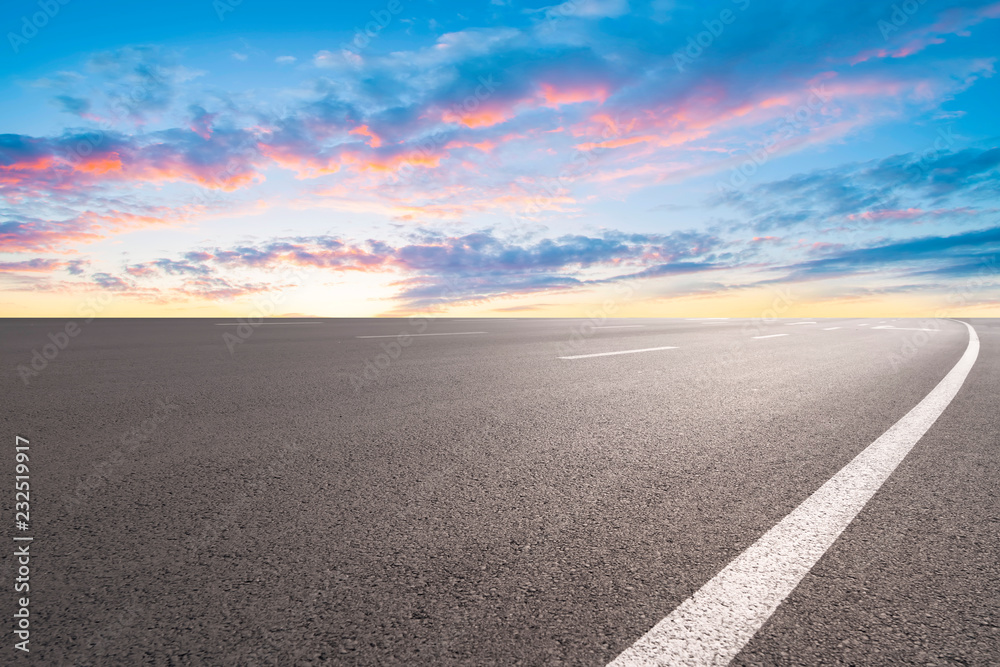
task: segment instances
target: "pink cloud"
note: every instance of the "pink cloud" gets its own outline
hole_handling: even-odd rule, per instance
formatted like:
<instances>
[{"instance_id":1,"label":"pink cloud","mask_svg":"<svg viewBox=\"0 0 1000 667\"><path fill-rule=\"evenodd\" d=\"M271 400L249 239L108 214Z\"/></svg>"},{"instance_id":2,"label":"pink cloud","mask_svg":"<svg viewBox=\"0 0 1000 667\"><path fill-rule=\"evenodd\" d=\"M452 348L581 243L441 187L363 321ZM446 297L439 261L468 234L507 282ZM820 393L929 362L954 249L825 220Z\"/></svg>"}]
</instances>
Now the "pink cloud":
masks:
<instances>
[{"instance_id":1,"label":"pink cloud","mask_svg":"<svg viewBox=\"0 0 1000 667\"><path fill-rule=\"evenodd\" d=\"M595 102L602 105L609 96L608 87L603 84L581 84L559 87L553 84L540 83L540 106L556 109L564 105L577 104L587 102Z\"/></svg>"},{"instance_id":2,"label":"pink cloud","mask_svg":"<svg viewBox=\"0 0 1000 667\"><path fill-rule=\"evenodd\" d=\"M876 58L904 58L922 51L928 47L945 43L945 37L951 35L966 36L970 35L968 28L990 19L1000 18L1000 2L973 9L965 8L952 8L941 13L937 21L932 25L906 33L906 41L900 46L874 48L863 51L849 60L850 65L855 65ZM882 21L880 25L887 40L899 27L893 23Z\"/></svg>"},{"instance_id":3,"label":"pink cloud","mask_svg":"<svg viewBox=\"0 0 1000 667\"><path fill-rule=\"evenodd\" d=\"M372 131L371 131L367 125L360 125L349 132L350 134L363 136L369 139L368 143L373 149L382 146L382 139Z\"/></svg>"}]
</instances>

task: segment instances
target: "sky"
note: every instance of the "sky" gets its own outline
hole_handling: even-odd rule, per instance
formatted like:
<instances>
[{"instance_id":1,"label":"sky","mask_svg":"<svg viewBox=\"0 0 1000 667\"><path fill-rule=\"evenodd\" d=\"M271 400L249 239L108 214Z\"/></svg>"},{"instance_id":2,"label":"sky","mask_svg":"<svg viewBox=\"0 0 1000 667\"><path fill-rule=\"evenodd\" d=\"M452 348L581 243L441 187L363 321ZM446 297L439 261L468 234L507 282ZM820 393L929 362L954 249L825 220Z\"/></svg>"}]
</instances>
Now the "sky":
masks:
<instances>
[{"instance_id":1,"label":"sky","mask_svg":"<svg viewBox=\"0 0 1000 667\"><path fill-rule=\"evenodd\" d=\"M1000 37L1000 2L828 2L573 0L558 5L497 0L362 0L353 3L241 0L153 3L69 0L5 2L0 33L0 317L138 316L183 317L317 316L654 317L762 316L863 317L1000 316L1000 81L995 75Z\"/></svg>"}]
</instances>

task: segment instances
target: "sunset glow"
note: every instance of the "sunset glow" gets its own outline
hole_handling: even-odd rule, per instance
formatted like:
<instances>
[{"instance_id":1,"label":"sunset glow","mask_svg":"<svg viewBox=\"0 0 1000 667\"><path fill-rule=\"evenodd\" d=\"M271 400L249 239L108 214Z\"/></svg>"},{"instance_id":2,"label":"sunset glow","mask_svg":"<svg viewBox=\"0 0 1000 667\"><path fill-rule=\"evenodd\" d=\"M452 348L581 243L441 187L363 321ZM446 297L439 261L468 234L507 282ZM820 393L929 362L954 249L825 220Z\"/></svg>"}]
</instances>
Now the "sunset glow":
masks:
<instances>
[{"instance_id":1,"label":"sunset glow","mask_svg":"<svg viewBox=\"0 0 1000 667\"><path fill-rule=\"evenodd\" d=\"M300 16L279 17L245 2L220 13L211 3L177 3L171 21L121 10L91 21L83 4L68 3L35 37L10 41L0 72L5 102L0 113L0 300L3 316L73 316L95 295L109 295L106 316L243 316L263 297L280 302L279 314L347 317L433 313L484 316L590 316L617 284L634 288L614 303L617 316L760 316L777 294L792 294L788 316L1000 316L998 82L995 73L1000 3L927 3L902 16L879 4L786 6L742 0L715 4L573 0L562 5L408 3L371 37L360 30L382 7L317 5Z\"/></svg>"}]
</instances>

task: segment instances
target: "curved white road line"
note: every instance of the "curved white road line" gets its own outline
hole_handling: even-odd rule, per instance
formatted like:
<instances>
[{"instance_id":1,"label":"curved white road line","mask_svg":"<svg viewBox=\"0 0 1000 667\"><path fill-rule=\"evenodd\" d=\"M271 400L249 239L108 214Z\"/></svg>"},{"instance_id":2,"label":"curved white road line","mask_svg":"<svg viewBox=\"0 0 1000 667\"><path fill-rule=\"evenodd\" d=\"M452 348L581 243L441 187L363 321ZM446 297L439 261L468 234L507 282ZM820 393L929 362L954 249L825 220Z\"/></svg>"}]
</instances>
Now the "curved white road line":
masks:
<instances>
[{"instance_id":1,"label":"curved white road line","mask_svg":"<svg viewBox=\"0 0 1000 667\"><path fill-rule=\"evenodd\" d=\"M557 357L558 359L569 360L597 357L609 356L656 351L678 349L676 346L663 346L660 347L637 349L587 354Z\"/></svg>"},{"instance_id":2,"label":"curved white road line","mask_svg":"<svg viewBox=\"0 0 1000 667\"><path fill-rule=\"evenodd\" d=\"M355 338L361 339L384 338L397 338L403 336L417 337L426 336L438 336L461 335L484 334L488 332L480 331L473 331L471 332L451 332L431 333L403 334L373 335L363 335L355 336Z\"/></svg>"},{"instance_id":3,"label":"curved white road line","mask_svg":"<svg viewBox=\"0 0 1000 667\"><path fill-rule=\"evenodd\" d=\"M740 652L866 504L956 396L977 359L980 345L977 333L971 325L961 322L968 328L969 342L964 355L938 385L917 405L787 516L729 564L717 575L610 663L610 667L640 667L666 665L726 665Z\"/></svg>"}]
</instances>

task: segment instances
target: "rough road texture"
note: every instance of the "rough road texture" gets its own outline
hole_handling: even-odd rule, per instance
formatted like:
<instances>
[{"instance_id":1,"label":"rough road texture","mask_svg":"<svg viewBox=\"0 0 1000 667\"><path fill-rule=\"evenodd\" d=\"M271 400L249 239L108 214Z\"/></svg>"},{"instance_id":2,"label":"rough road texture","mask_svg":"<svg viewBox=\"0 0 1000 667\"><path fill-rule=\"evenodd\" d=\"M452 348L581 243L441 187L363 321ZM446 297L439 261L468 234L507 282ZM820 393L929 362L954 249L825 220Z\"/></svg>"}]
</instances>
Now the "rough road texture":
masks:
<instances>
[{"instance_id":1,"label":"rough road texture","mask_svg":"<svg viewBox=\"0 0 1000 667\"><path fill-rule=\"evenodd\" d=\"M9 320L0 323L6 482L0 505L12 520L14 435L31 440L31 655L2 648L15 664L540 664L603 665L652 627L920 401L954 365L968 343L963 325L943 320L937 333L871 329L877 320L818 320L815 325L761 327L746 321L626 320L605 323L644 327L594 330L575 320L438 321L420 331L487 334L418 337L379 360L394 338L360 339L355 336L419 332L406 320L331 320L311 325L265 324L228 350L215 320L108 320L80 323L81 332L25 385L17 372L66 322ZM957 398L875 497L735 661L739 664L991 664L1000 653L1000 410L1000 322L970 319L981 337L981 356ZM679 349L573 360L557 356L660 346ZM12 549L3 550L3 573L9 583L15 575ZM15 595L7 583L0 608L11 619ZM921 327L917 321L895 320L887 325Z\"/></svg>"}]
</instances>

